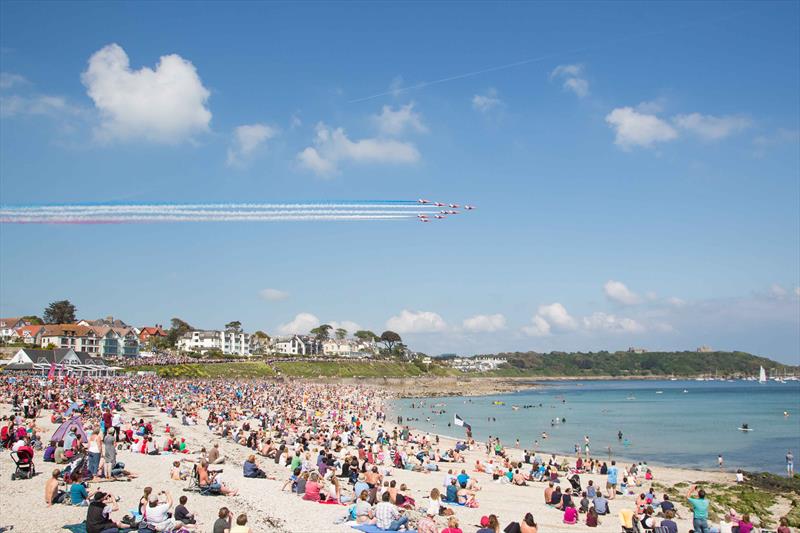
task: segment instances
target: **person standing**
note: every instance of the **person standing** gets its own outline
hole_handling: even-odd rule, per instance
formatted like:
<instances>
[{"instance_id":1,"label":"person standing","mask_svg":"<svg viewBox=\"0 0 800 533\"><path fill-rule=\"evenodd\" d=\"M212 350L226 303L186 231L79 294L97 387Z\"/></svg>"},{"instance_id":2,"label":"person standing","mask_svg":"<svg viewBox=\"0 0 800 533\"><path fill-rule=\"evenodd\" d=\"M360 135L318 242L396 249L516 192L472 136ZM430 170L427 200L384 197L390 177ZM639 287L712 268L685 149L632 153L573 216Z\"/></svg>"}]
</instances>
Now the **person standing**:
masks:
<instances>
[{"instance_id":1,"label":"person standing","mask_svg":"<svg viewBox=\"0 0 800 533\"><path fill-rule=\"evenodd\" d=\"M717 459L718 463L718 467L721 471L722 470L724 461L722 455L720 454L718 454L718 458Z\"/></svg>"},{"instance_id":2,"label":"person standing","mask_svg":"<svg viewBox=\"0 0 800 533\"><path fill-rule=\"evenodd\" d=\"M688 502L692 508L693 516L693 528L696 533L710 533L710 529L708 525L708 514L709 502L703 489L697 490L697 486L693 484L689 488L686 495Z\"/></svg>"},{"instance_id":3,"label":"person standing","mask_svg":"<svg viewBox=\"0 0 800 533\"><path fill-rule=\"evenodd\" d=\"M794 474L793 456L792 449L788 450L785 458L786 458L787 475L791 478Z\"/></svg>"},{"instance_id":4,"label":"person standing","mask_svg":"<svg viewBox=\"0 0 800 533\"><path fill-rule=\"evenodd\" d=\"M105 463L104 468L106 480L112 477L111 473L116 463L116 444L115 429L110 428L103 440L104 446L104 459Z\"/></svg>"},{"instance_id":5,"label":"person standing","mask_svg":"<svg viewBox=\"0 0 800 533\"><path fill-rule=\"evenodd\" d=\"M615 499L616 493L616 488L618 480L618 472L615 461L611 461L611 465L608 469L607 474L607 482L606 486L608 494L608 499L611 500Z\"/></svg>"},{"instance_id":6,"label":"person standing","mask_svg":"<svg viewBox=\"0 0 800 533\"><path fill-rule=\"evenodd\" d=\"M103 436L98 432L94 432L89 436L88 449L88 469L92 476L97 476L101 454L101 450L103 443Z\"/></svg>"}]
</instances>

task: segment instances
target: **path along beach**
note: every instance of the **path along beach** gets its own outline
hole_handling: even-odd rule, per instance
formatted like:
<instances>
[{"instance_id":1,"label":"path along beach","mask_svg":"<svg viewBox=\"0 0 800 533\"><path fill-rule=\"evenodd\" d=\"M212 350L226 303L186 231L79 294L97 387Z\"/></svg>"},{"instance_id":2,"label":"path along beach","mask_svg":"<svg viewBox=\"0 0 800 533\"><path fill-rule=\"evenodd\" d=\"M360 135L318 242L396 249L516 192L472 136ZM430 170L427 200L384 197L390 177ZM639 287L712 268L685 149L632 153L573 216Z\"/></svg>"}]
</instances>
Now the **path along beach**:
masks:
<instances>
[{"instance_id":1,"label":"path along beach","mask_svg":"<svg viewBox=\"0 0 800 533\"><path fill-rule=\"evenodd\" d=\"M477 532L482 517L495 514L502 529L531 512L540 532L620 531L620 510L637 511L637 497L655 483L661 488L698 481L728 485L735 483L735 474L650 466L652 482L639 475L641 485L610 501L611 515L601 516L598 528L588 528L581 513L575 526L563 523L565 512L544 504L545 481L526 481L525 487L497 481L488 473L476 472L476 462L498 468L507 461L481 443L470 443L468 449L455 451L466 443L403 428L385 415L389 396L378 388L368 386L282 382L215 380L176 381L150 377L97 379L61 379L50 383L37 378L4 379L0 391L2 424L16 432L21 425L27 435L41 441L43 449L33 452L38 476L11 481L15 467L6 450L0 456L0 476L3 488L0 528L13 526L15 532L57 532L66 524L79 524L87 517L87 507L45 503L45 486L53 470L67 466L43 461L43 454L56 427L76 413L89 432L100 432L105 425L116 426L129 442L117 447L116 458L133 477L121 475L119 481L95 477L86 483L90 492L103 491L120 500L110 518L117 522L137 508L145 487L153 487L153 495L168 490L177 505L179 496L188 496L186 507L200 523L191 529L211 532L221 506L229 508L234 519L244 513L251 531L277 531L298 532L355 531L345 519L351 503L323 505L283 489L292 472L284 463L294 461L302 471L342 474L341 464L352 456L368 473L376 466L382 481L395 482L389 494L399 492L416 503L405 512L412 526L427 513L432 488L444 493L448 469L458 475L462 469L481 487L468 499L476 501L476 507L448 505L463 532ZM180 460L185 474L204 457L215 456L214 443L225 463L209 467L223 470L224 485L237 495L207 495L184 491L190 481L173 479L172 464ZM692 511L675 501L679 517L674 519L680 532L690 531ZM583 490L590 482L606 493L606 475L584 472L579 475ZM246 478L242 467L251 454L267 478ZM340 476L340 501L353 500L353 486ZM523 451L506 448L502 452L511 462L521 461ZM789 509L783 501L771 511L773 524ZM559 471L559 485L566 492L570 468ZM448 516L435 516L436 532L447 527ZM559 457L554 462L575 467L575 457ZM330 480L322 483L321 493L336 495ZM394 468L394 455L416 470ZM145 451L160 450L158 455L138 453L149 436ZM514 469L529 473L531 464ZM617 465L622 481L624 465ZM655 490L658 501L664 490ZM549 455L538 460L553 461Z\"/></svg>"}]
</instances>

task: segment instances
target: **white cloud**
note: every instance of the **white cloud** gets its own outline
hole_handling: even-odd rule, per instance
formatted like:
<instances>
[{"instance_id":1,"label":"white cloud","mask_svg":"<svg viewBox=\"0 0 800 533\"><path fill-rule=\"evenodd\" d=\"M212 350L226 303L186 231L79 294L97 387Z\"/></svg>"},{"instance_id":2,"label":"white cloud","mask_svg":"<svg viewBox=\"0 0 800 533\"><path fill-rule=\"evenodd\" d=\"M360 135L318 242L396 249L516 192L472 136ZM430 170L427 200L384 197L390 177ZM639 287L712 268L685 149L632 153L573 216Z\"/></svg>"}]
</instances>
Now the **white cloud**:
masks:
<instances>
[{"instance_id":1,"label":"white cloud","mask_svg":"<svg viewBox=\"0 0 800 533\"><path fill-rule=\"evenodd\" d=\"M787 297L788 292L785 288L778 284L774 282L771 286L769 291L771 296L775 298L780 299Z\"/></svg>"},{"instance_id":2,"label":"white cloud","mask_svg":"<svg viewBox=\"0 0 800 533\"><path fill-rule=\"evenodd\" d=\"M754 155L761 157L765 156L768 149L783 144L791 144L796 145L800 140L800 131L796 130L790 130L781 128L772 134L764 135L760 135L754 138L752 142L755 148Z\"/></svg>"},{"instance_id":3,"label":"white cloud","mask_svg":"<svg viewBox=\"0 0 800 533\"><path fill-rule=\"evenodd\" d=\"M147 67L132 71L126 52L118 44L110 44L93 54L89 60L87 69L82 75L82 81L100 113L102 123L96 133L102 139L128 139L139 138L157 142L176 143L190 138L196 134L208 131L212 114L206 106L210 93L203 85L193 64L176 54L161 56L155 70Z\"/></svg>"},{"instance_id":4,"label":"white cloud","mask_svg":"<svg viewBox=\"0 0 800 533\"><path fill-rule=\"evenodd\" d=\"M541 337L550 335L551 327L549 323L543 318L537 314L532 317L531 324L522 328L522 331L526 334L533 337Z\"/></svg>"},{"instance_id":5,"label":"white cloud","mask_svg":"<svg viewBox=\"0 0 800 533\"><path fill-rule=\"evenodd\" d=\"M615 143L623 149L628 150L635 146L650 147L659 142L671 141L678 137L677 131L665 121L654 115L640 112L630 107L616 108L605 117L606 121L616 134Z\"/></svg>"},{"instance_id":6,"label":"white cloud","mask_svg":"<svg viewBox=\"0 0 800 533\"><path fill-rule=\"evenodd\" d=\"M619 281L609 280L604 284L604 292L609 299L615 302L626 305L634 305L641 302L641 298L635 293L627 288L625 284Z\"/></svg>"},{"instance_id":7,"label":"white cloud","mask_svg":"<svg viewBox=\"0 0 800 533\"><path fill-rule=\"evenodd\" d=\"M490 87L486 93L482 95L477 94L472 97L472 108L485 114L493 109L503 105L503 101L498 96L496 89Z\"/></svg>"},{"instance_id":8,"label":"white cloud","mask_svg":"<svg viewBox=\"0 0 800 533\"><path fill-rule=\"evenodd\" d=\"M292 114L290 118L290 128L293 129L299 128L302 124L302 120L298 114Z\"/></svg>"},{"instance_id":9,"label":"white cloud","mask_svg":"<svg viewBox=\"0 0 800 533\"><path fill-rule=\"evenodd\" d=\"M614 315L601 312L596 312L589 316L583 318L584 327L589 330L601 330L620 333L639 333L645 331L644 326L638 322L630 318L618 317Z\"/></svg>"},{"instance_id":10,"label":"white cloud","mask_svg":"<svg viewBox=\"0 0 800 533\"><path fill-rule=\"evenodd\" d=\"M286 299L289 295L288 292L272 288L267 288L259 291L259 296L263 299L269 301L278 301Z\"/></svg>"},{"instance_id":11,"label":"white cloud","mask_svg":"<svg viewBox=\"0 0 800 533\"><path fill-rule=\"evenodd\" d=\"M47 116L51 117L68 115L75 116L80 115L85 111L80 108L68 103L65 98L58 96L41 95L29 96L10 95L0 97L0 116L8 117L20 115L30 115Z\"/></svg>"},{"instance_id":12,"label":"white cloud","mask_svg":"<svg viewBox=\"0 0 800 533\"><path fill-rule=\"evenodd\" d=\"M675 307L681 307L685 305L686 305L686 303L683 299L676 297L671 297L667 299L667 303Z\"/></svg>"},{"instance_id":13,"label":"white cloud","mask_svg":"<svg viewBox=\"0 0 800 533\"><path fill-rule=\"evenodd\" d=\"M473 332L494 332L502 330L506 328L506 318L501 314L494 314L492 315L478 315L465 319L462 325L465 330Z\"/></svg>"},{"instance_id":14,"label":"white cloud","mask_svg":"<svg viewBox=\"0 0 800 533\"><path fill-rule=\"evenodd\" d=\"M661 113L664 109L665 105L665 101L662 97L652 101L646 101L642 102L636 106L636 111L647 114L656 114Z\"/></svg>"},{"instance_id":15,"label":"white cloud","mask_svg":"<svg viewBox=\"0 0 800 533\"><path fill-rule=\"evenodd\" d=\"M567 311L563 305L557 302L549 305L543 305L538 308L538 315L545 319L550 325L562 330L571 330L577 328L577 323L573 317L569 315Z\"/></svg>"},{"instance_id":16,"label":"white cloud","mask_svg":"<svg viewBox=\"0 0 800 533\"><path fill-rule=\"evenodd\" d=\"M422 121L421 115L413 110L415 104L412 102L402 106L395 110L390 106L384 105L380 114L373 116L373 120L376 124L380 132L385 135L395 136L403 133L407 130L411 130L419 132L428 132L427 128Z\"/></svg>"},{"instance_id":17,"label":"white cloud","mask_svg":"<svg viewBox=\"0 0 800 533\"><path fill-rule=\"evenodd\" d=\"M359 324L352 321L330 321L326 323L331 325L334 330L341 328L345 329L351 335L355 332L363 329Z\"/></svg>"},{"instance_id":18,"label":"white cloud","mask_svg":"<svg viewBox=\"0 0 800 533\"><path fill-rule=\"evenodd\" d=\"M563 80L563 88L572 92L580 98L586 97L589 93L589 82L583 76L583 66L579 64L574 64L570 65L559 65L551 72L550 77L551 80L558 78Z\"/></svg>"},{"instance_id":19,"label":"white cloud","mask_svg":"<svg viewBox=\"0 0 800 533\"><path fill-rule=\"evenodd\" d=\"M446 324L442 317L436 313L427 311L415 311L403 310L399 315L394 316L387 320L386 325L387 329L400 333L419 333L438 332L446 329Z\"/></svg>"},{"instance_id":20,"label":"white cloud","mask_svg":"<svg viewBox=\"0 0 800 533\"><path fill-rule=\"evenodd\" d=\"M18 85L28 84L28 80L23 76L18 74L5 72L0 72L0 89L8 89Z\"/></svg>"},{"instance_id":21,"label":"white cloud","mask_svg":"<svg viewBox=\"0 0 800 533\"><path fill-rule=\"evenodd\" d=\"M313 147L307 147L297 155L299 164L319 175L326 176L336 173L340 162L368 163L386 163L405 164L416 163L421 157L414 144L387 139L369 138L356 141L349 140L342 127L332 130L321 121L316 127L316 135Z\"/></svg>"},{"instance_id":22,"label":"white cloud","mask_svg":"<svg viewBox=\"0 0 800 533\"><path fill-rule=\"evenodd\" d=\"M312 329L320 325L319 319L314 314L302 312L296 315L294 319L287 323L279 326L278 329L279 333L283 335L302 334L306 334Z\"/></svg>"},{"instance_id":23,"label":"white cloud","mask_svg":"<svg viewBox=\"0 0 800 533\"><path fill-rule=\"evenodd\" d=\"M710 115L703 115L699 113L690 113L692 114L677 115L672 119L676 126L693 133L707 140L718 140L745 129L751 126L751 122L749 118L738 116L725 116L717 117Z\"/></svg>"},{"instance_id":24,"label":"white cloud","mask_svg":"<svg viewBox=\"0 0 800 533\"><path fill-rule=\"evenodd\" d=\"M555 331L569 331L577 328L577 321L570 315L562 304L556 302L551 304L538 306L537 314L532 317L531 324L522 328L523 332L530 336L535 336L539 337L548 335Z\"/></svg>"},{"instance_id":25,"label":"white cloud","mask_svg":"<svg viewBox=\"0 0 800 533\"><path fill-rule=\"evenodd\" d=\"M275 128L264 124L241 125L234 129L233 142L227 153L227 164L234 165L241 163L266 141L276 136L279 131Z\"/></svg>"}]
</instances>

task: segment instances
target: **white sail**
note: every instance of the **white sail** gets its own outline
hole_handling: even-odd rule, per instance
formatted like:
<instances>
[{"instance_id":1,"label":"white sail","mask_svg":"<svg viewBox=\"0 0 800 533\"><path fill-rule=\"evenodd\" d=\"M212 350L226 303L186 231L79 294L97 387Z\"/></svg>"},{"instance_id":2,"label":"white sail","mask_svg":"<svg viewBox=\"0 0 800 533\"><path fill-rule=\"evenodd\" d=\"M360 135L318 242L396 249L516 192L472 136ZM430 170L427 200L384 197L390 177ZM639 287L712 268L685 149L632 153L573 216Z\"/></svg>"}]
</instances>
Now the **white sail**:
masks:
<instances>
[{"instance_id":1,"label":"white sail","mask_svg":"<svg viewBox=\"0 0 800 533\"><path fill-rule=\"evenodd\" d=\"M762 365L760 368L759 381L761 383L766 383L767 379L766 378L766 374L765 370Z\"/></svg>"}]
</instances>

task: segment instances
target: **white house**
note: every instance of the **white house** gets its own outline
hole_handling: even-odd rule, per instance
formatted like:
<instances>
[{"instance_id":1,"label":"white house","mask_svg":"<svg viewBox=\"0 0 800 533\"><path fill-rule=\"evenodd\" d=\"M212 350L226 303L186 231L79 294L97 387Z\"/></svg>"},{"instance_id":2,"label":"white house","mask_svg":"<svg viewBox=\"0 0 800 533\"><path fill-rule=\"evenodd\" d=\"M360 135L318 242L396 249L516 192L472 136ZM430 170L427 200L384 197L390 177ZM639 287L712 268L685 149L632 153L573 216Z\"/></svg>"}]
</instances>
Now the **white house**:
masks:
<instances>
[{"instance_id":1,"label":"white house","mask_svg":"<svg viewBox=\"0 0 800 533\"><path fill-rule=\"evenodd\" d=\"M20 318L16 317L10 318L0 318L0 337L4 340L12 338L14 336L17 329L29 324Z\"/></svg>"},{"instance_id":2,"label":"white house","mask_svg":"<svg viewBox=\"0 0 800 533\"><path fill-rule=\"evenodd\" d=\"M275 353L294 355L320 355L323 351L323 347L321 342L311 337L295 335L291 337L278 339L275 343Z\"/></svg>"},{"instance_id":3,"label":"white house","mask_svg":"<svg viewBox=\"0 0 800 533\"><path fill-rule=\"evenodd\" d=\"M178 347L181 351L204 353L216 349L227 355L233 355L250 356L250 335L246 333L229 330L223 331L213 330L205 331L199 330L188 332L178 340Z\"/></svg>"},{"instance_id":4,"label":"white house","mask_svg":"<svg viewBox=\"0 0 800 533\"><path fill-rule=\"evenodd\" d=\"M327 356L350 357L369 357L374 353L369 344L360 341L350 340L330 339L322 342L322 348L323 354Z\"/></svg>"},{"instance_id":5,"label":"white house","mask_svg":"<svg viewBox=\"0 0 800 533\"><path fill-rule=\"evenodd\" d=\"M30 325L26 326L23 326L15 330L14 334L9 338L15 342L21 342L32 345L39 346L41 340L41 336L45 329L44 326L38 325Z\"/></svg>"},{"instance_id":6,"label":"white house","mask_svg":"<svg viewBox=\"0 0 800 533\"><path fill-rule=\"evenodd\" d=\"M98 336L92 327L73 324L52 324L44 326L44 330L41 335L40 345L43 349L52 344L55 348L65 349L70 348L77 352L85 352L91 355L95 355L99 354L99 341Z\"/></svg>"}]
</instances>

